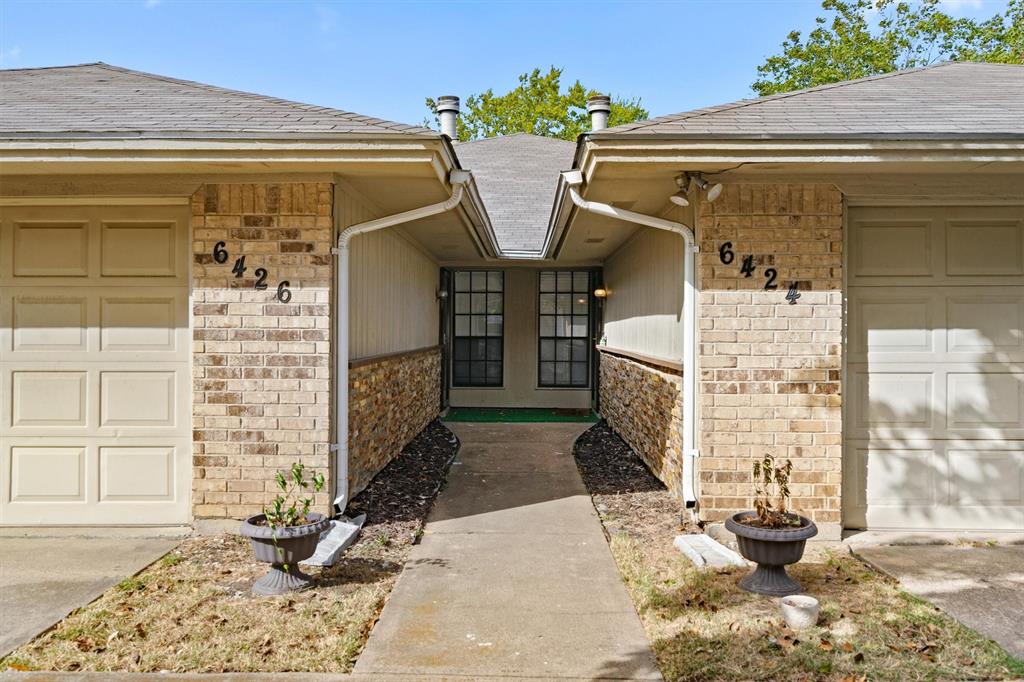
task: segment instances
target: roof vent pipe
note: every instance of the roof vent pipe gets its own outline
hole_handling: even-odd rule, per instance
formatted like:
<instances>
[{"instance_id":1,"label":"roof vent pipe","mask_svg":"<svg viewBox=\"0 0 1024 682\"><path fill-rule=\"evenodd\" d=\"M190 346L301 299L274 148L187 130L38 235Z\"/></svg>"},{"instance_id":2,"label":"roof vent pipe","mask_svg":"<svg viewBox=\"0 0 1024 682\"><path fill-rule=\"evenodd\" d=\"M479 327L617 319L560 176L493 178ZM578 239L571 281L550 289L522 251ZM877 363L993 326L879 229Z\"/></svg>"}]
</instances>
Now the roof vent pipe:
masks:
<instances>
[{"instance_id":1,"label":"roof vent pipe","mask_svg":"<svg viewBox=\"0 0 1024 682\"><path fill-rule=\"evenodd\" d=\"M608 121L611 110L611 104L610 97L606 95L593 95L588 98L587 105L587 110L591 117L591 131L597 131L602 130L608 127Z\"/></svg>"},{"instance_id":2,"label":"roof vent pipe","mask_svg":"<svg viewBox=\"0 0 1024 682\"><path fill-rule=\"evenodd\" d=\"M457 121L460 111L460 99L456 96L447 95L438 97L436 109L440 122L441 132L452 140L457 140Z\"/></svg>"}]
</instances>

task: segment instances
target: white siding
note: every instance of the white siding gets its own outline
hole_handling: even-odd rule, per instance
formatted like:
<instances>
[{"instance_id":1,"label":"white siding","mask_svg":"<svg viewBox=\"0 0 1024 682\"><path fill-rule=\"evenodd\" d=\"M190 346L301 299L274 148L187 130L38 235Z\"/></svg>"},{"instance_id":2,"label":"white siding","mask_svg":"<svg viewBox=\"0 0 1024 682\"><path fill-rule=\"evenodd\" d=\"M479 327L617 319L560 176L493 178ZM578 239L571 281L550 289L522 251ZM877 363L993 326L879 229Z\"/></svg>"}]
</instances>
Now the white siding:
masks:
<instances>
[{"instance_id":1,"label":"white siding","mask_svg":"<svg viewBox=\"0 0 1024 682\"><path fill-rule=\"evenodd\" d=\"M636 352L660 358L678 361L682 352L683 240L676 234L654 229L645 229L629 241L604 264L604 286L612 292L605 302L604 317L604 333L609 347Z\"/></svg>"},{"instance_id":2,"label":"white siding","mask_svg":"<svg viewBox=\"0 0 1024 682\"><path fill-rule=\"evenodd\" d=\"M351 241L350 302L350 359L356 359L434 346L439 342L439 307L436 295L439 284L439 267L432 259L394 228L387 228L379 231L357 236ZM340 228L380 216L339 185L337 190L336 211Z\"/></svg>"}]
</instances>

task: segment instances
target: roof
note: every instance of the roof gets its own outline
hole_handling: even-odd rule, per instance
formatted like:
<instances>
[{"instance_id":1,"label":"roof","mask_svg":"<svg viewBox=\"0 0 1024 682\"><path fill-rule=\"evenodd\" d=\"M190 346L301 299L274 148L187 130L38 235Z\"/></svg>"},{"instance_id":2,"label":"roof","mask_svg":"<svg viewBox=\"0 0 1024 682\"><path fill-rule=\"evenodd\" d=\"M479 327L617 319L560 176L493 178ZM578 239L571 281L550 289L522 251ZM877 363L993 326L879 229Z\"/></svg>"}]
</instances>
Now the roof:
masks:
<instances>
[{"instance_id":1,"label":"roof","mask_svg":"<svg viewBox=\"0 0 1024 682\"><path fill-rule=\"evenodd\" d=\"M712 138L888 138L1011 137L1024 136L1024 65L947 62L939 64L755 99L745 100L617 126L592 134L596 138L623 138L647 136L675 138L707 137Z\"/></svg>"},{"instance_id":2,"label":"roof","mask_svg":"<svg viewBox=\"0 0 1024 682\"><path fill-rule=\"evenodd\" d=\"M93 137L97 136L165 138L172 137L254 137L418 135L437 137L438 133L427 128L397 123L344 111L140 72L100 63L73 66L0 70L0 137Z\"/></svg>"},{"instance_id":3,"label":"roof","mask_svg":"<svg viewBox=\"0 0 1024 682\"><path fill-rule=\"evenodd\" d=\"M504 252L539 252L543 249L560 171L571 168L575 147L574 143L559 139L521 133L457 144L455 150L462 166L472 172L485 205L500 249Z\"/></svg>"}]
</instances>

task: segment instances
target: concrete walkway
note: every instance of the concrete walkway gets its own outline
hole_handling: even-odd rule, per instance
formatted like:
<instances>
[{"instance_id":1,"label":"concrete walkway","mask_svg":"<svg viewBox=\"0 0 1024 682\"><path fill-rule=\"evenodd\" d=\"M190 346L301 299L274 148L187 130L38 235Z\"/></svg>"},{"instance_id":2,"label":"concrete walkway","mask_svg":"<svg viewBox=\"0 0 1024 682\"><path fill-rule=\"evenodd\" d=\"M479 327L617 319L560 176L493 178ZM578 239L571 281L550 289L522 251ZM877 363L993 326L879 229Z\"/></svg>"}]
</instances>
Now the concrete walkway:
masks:
<instances>
[{"instance_id":1,"label":"concrete walkway","mask_svg":"<svg viewBox=\"0 0 1024 682\"><path fill-rule=\"evenodd\" d=\"M353 672L402 674L420 678L452 676L482 677L617 679L661 679L641 624L618 573L595 511L572 459L572 443L590 425L569 423L506 424L448 423L463 443L445 488L432 511L421 543L415 548Z\"/></svg>"},{"instance_id":2,"label":"concrete walkway","mask_svg":"<svg viewBox=\"0 0 1024 682\"><path fill-rule=\"evenodd\" d=\"M967 626L992 639L1013 656L1024 660L1024 546L977 547L950 545L920 545L916 546L894 546L854 547L855 553L881 570L898 579L904 589L933 603Z\"/></svg>"},{"instance_id":3,"label":"concrete walkway","mask_svg":"<svg viewBox=\"0 0 1024 682\"><path fill-rule=\"evenodd\" d=\"M26 531L27 537L0 537L0 609L3 625L0 629L0 657L59 622L73 610L90 602L126 577L133 575L171 550L181 541L179 537L139 538L128 533L125 538L99 529L105 536L88 536L89 530L76 530L80 535L69 535L66 530L59 536L50 536L51 531L45 529L37 531Z\"/></svg>"}]
</instances>

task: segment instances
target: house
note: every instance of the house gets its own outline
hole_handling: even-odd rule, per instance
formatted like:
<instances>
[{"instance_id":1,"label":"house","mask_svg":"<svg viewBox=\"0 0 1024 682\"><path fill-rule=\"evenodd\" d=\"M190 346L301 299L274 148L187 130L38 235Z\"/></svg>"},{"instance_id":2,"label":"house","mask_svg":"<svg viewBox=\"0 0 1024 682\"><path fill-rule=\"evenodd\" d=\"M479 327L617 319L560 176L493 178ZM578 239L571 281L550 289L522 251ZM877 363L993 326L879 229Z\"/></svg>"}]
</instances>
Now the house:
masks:
<instances>
[{"instance_id":1,"label":"house","mask_svg":"<svg viewBox=\"0 0 1024 682\"><path fill-rule=\"evenodd\" d=\"M448 406L595 408L697 516L712 523L749 504L751 460L769 454L793 460L793 501L831 537L846 529L1024 530L1024 66L948 63L606 128L607 98L592 98L594 130L574 144L527 135L453 144L457 99L441 98L442 132L98 64L0 72L0 415L0 523L5 525L178 524L255 514L267 498L275 471L299 460L330 473L331 490L316 503L343 507L420 429Z\"/></svg>"}]
</instances>

